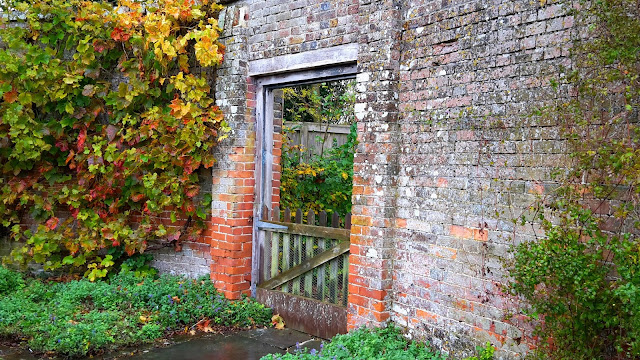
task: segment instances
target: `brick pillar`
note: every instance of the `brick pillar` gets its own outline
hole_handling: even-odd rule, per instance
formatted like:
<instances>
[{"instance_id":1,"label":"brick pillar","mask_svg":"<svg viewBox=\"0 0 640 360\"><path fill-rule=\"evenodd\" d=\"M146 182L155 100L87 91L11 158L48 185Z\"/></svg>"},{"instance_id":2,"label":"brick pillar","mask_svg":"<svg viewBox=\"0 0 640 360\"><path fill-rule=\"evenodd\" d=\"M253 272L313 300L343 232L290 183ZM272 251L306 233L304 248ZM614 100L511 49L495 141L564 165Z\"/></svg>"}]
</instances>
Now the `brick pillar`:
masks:
<instances>
[{"instance_id":1,"label":"brick pillar","mask_svg":"<svg viewBox=\"0 0 640 360\"><path fill-rule=\"evenodd\" d=\"M397 103L401 28L401 1L377 0L361 0L359 7L359 23L360 27L357 87L357 103L355 107L358 124L359 143L354 162L354 174L353 209L349 282L348 327L352 329L363 325L380 326L389 319L391 310L392 262L394 249L396 188L398 144L396 140L398 113Z\"/></svg>"},{"instance_id":2,"label":"brick pillar","mask_svg":"<svg viewBox=\"0 0 640 360\"><path fill-rule=\"evenodd\" d=\"M222 41L227 49L224 64L217 70L216 93L218 98L217 103L224 112L225 118L232 130L230 136L220 144L217 150L217 163L213 170L212 217L210 230L211 242L211 277L217 289L223 292L227 298L234 299L250 292L251 271L253 212L255 185L255 86L248 77L247 58L248 54L247 39L246 6L229 4L221 14L220 25L223 29Z\"/></svg>"}]
</instances>

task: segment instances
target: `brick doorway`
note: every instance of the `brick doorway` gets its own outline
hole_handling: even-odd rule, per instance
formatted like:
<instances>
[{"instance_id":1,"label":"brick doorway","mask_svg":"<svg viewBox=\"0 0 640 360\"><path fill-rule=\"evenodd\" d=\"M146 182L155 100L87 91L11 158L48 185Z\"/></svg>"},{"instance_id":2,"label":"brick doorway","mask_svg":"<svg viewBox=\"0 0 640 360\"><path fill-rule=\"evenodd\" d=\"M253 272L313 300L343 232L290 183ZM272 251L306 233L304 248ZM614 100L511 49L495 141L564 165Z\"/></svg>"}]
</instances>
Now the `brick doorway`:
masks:
<instances>
[{"instance_id":1,"label":"brick doorway","mask_svg":"<svg viewBox=\"0 0 640 360\"><path fill-rule=\"evenodd\" d=\"M346 302L349 228L338 229L350 225L350 215L340 218L334 212L333 229L331 216L328 220L325 213L319 215L324 217L316 228L308 223L313 211L303 214L307 224L302 224L302 211L290 217L286 214L281 220L279 211L282 144L282 88L354 78L357 71L355 63L337 66L326 67L275 75L260 76L255 78L256 90L256 199L254 209L254 220L251 286L252 296L272 307L285 318L287 326L322 337L328 338L338 333L346 332L347 312L342 300L336 301L336 292L344 290L344 302ZM295 279L277 289L263 286L276 278L287 270L295 272L295 267L309 267L313 262L318 268L299 273ZM318 280L323 288L334 289L329 297L317 296ZM313 235L316 230L334 235L337 239L331 239ZM326 270L327 280L321 280L320 268L325 275L325 267L334 271ZM278 245L273 245L276 236L280 236ZM286 225L295 221L298 225L290 225L287 231ZM284 258L289 265L278 264ZM332 258L326 257L332 252L336 253ZM330 276L334 277L335 282L330 282Z\"/></svg>"}]
</instances>

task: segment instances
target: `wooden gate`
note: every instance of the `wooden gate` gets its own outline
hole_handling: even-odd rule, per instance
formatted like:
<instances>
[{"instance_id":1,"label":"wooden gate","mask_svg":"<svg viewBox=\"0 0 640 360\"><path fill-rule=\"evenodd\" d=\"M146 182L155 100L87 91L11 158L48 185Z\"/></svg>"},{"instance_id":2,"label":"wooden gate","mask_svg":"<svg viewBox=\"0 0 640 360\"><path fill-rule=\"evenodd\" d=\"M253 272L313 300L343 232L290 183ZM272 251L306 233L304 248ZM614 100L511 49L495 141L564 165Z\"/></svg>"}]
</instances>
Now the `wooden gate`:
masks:
<instances>
[{"instance_id":1,"label":"wooden gate","mask_svg":"<svg viewBox=\"0 0 640 360\"><path fill-rule=\"evenodd\" d=\"M261 247L259 282L256 293L258 300L271 307L285 319L287 326L323 338L329 338L338 333L346 333L347 320L346 311L348 288L348 264L351 215L347 214L343 219L335 212L329 220L325 211L317 215L311 210L304 218L300 208L293 215L288 208L281 213L277 207L271 211L265 206L262 210L262 220L258 222L260 249Z\"/></svg>"}]
</instances>

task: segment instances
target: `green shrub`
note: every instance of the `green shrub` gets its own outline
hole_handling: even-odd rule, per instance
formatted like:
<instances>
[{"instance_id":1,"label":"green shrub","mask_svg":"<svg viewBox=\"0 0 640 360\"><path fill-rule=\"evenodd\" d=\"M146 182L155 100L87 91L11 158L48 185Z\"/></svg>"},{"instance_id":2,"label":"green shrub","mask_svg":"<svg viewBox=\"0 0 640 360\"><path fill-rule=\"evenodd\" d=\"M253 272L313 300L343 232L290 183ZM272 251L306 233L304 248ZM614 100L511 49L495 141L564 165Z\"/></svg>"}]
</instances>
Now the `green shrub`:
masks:
<instances>
[{"instance_id":1,"label":"green shrub","mask_svg":"<svg viewBox=\"0 0 640 360\"><path fill-rule=\"evenodd\" d=\"M546 123L556 124L567 144L569 155L564 166L555 173L556 185L521 220L520 226L532 221L544 231L544 237L514 246L512 259L507 265L512 280L508 290L525 304L519 311L534 321L539 342L536 355L552 359L636 359L640 357L640 203L640 128L638 121L640 102L640 8L636 0L601 0L597 1L581 1L574 13L576 24L580 24L580 39L571 50L572 69L550 83L558 92L557 102L539 110L535 114ZM576 93L569 97L564 91L570 88Z\"/></svg>"},{"instance_id":2,"label":"green shrub","mask_svg":"<svg viewBox=\"0 0 640 360\"><path fill-rule=\"evenodd\" d=\"M489 342L487 342L484 347L480 346L477 347L478 354L479 355L466 358L465 360L492 360L494 355L495 349L495 347Z\"/></svg>"},{"instance_id":3,"label":"green shrub","mask_svg":"<svg viewBox=\"0 0 640 360\"><path fill-rule=\"evenodd\" d=\"M20 274L16 272L13 272L1 266L0 267L0 297L20 289L24 286L24 280Z\"/></svg>"},{"instance_id":4,"label":"green shrub","mask_svg":"<svg viewBox=\"0 0 640 360\"><path fill-rule=\"evenodd\" d=\"M320 359L344 360L365 359L402 360L407 359L444 359L445 357L437 352L430 349L428 345L407 340L402 334L399 328L392 324L385 328L370 329L362 328L344 335L337 335L328 343L322 345L320 351L303 349L298 348L294 354L276 355L272 354L265 356L262 360Z\"/></svg>"},{"instance_id":5,"label":"green shrub","mask_svg":"<svg viewBox=\"0 0 640 360\"><path fill-rule=\"evenodd\" d=\"M337 212L342 215L351 212L352 205L351 201L353 186L353 165L355 148L357 144L356 124L352 123L346 144L335 146L321 155L314 155L310 161L303 161L303 150L298 146L291 146L286 136L283 144L280 203L282 211L287 208L294 209L301 208L305 215L310 209L317 213L323 211L330 213Z\"/></svg>"},{"instance_id":6,"label":"green shrub","mask_svg":"<svg viewBox=\"0 0 640 360\"><path fill-rule=\"evenodd\" d=\"M123 346L134 345L158 339L168 332L183 331L185 327L194 324L203 319L210 319L213 324L242 327L269 324L272 310L248 298L237 301L229 301L215 289L212 282L205 278L194 280L175 276L163 275L156 280L137 276L131 271L124 270L107 281L91 282L87 280L71 281L67 283L45 283L34 279L28 280L24 286L15 286L0 299L0 337L9 337L15 339L24 339L29 348L38 352L54 352L61 355L75 357L98 353ZM5 269L8 277L22 279L20 275Z\"/></svg>"}]
</instances>

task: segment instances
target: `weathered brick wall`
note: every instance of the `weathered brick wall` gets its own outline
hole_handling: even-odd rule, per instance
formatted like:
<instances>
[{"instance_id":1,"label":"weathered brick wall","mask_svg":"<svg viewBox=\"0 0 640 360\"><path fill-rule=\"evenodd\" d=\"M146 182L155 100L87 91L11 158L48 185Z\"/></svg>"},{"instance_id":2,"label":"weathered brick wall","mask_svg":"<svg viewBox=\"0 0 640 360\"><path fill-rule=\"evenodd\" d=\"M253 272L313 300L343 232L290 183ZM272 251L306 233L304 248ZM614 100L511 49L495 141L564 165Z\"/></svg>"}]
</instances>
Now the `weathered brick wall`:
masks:
<instances>
[{"instance_id":1,"label":"weathered brick wall","mask_svg":"<svg viewBox=\"0 0 640 360\"><path fill-rule=\"evenodd\" d=\"M293 0L289 1L273 0L251 1L249 7L249 22L252 29L252 34L249 38L249 60L264 59L276 56L332 47L338 45L355 43L358 32L358 24L354 19L358 11L358 0Z\"/></svg>"},{"instance_id":2,"label":"weathered brick wall","mask_svg":"<svg viewBox=\"0 0 640 360\"><path fill-rule=\"evenodd\" d=\"M506 277L500 259L507 255L510 244L532 235L528 229L515 229L510 220L532 203L549 178L550 169L563 163L563 142L558 139L558 128L532 122L526 116L532 109L553 97L548 80L559 73L561 65L569 65L566 57L573 20L561 5L547 2L511 1L436 1L414 0L402 2L403 29L401 43L398 98L400 110L397 127L397 171L394 175L395 188L384 190L387 178L377 177L366 167L355 166L359 176L377 182L373 197L363 201L360 195L353 200L365 204L366 211L383 197L376 195L376 191L395 193L395 221L386 225L393 228L392 288L386 298L391 304L390 319L409 328L416 337L429 339L439 348L456 355L465 355L479 342L490 341L501 349L500 356L513 357L527 351L532 342L529 329L516 318L507 316L514 303L500 291ZM384 142L391 134L380 134L364 125L361 148L366 154L387 152ZM372 252L369 262L383 261L385 254ZM366 109L381 102L368 101L358 106ZM370 158L368 167L386 163Z\"/></svg>"},{"instance_id":3,"label":"weathered brick wall","mask_svg":"<svg viewBox=\"0 0 640 360\"><path fill-rule=\"evenodd\" d=\"M255 105L255 77L248 76L249 62L355 43L359 46L356 112L360 142L355 159L349 306L349 326L379 325L390 319L407 327L415 337L429 339L439 348L455 355L466 354L477 345L488 340L500 348L502 358L524 353L532 343L530 331L518 316L506 318L513 301L500 292L506 277L500 261L512 243L533 237L530 229L515 228L511 221L548 186L550 168L562 164L564 146L553 124L534 123L526 116L530 108L548 101L553 95L547 83L566 65L572 18L565 15L568 9L555 1L528 1L336 0L254 1L231 1L221 20L225 30L226 60L219 72L217 87L218 100L234 132L220 149L221 159L213 173L212 279L231 297L248 290L250 278L251 209L254 205ZM279 129L274 129L274 170L278 170ZM274 202L278 201L278 176L274 176Z\"/></svg>"},{"instance_id":4,"label":"weathered brick wall","mask_svg":"<svg viewBox=\"0 0 640 360\"><path fill-rule=\"evenodd\" d=\"M217 103L225 113L225 118L232 130L230 135L217 149L217 157L218 161L213 170L211 241L211 277L217 288L230 298L239 298L241 294L248 294L250 288L252 221L254 201L255 141L255 86L248 77L247 57L249 53L247 39L250 29L248 25L248 6L242 1L227 7L221 15L219 24L224 31L222 41L227 48L224 62L217 73L216 89Z\"/></svg>"}]
</instances>

